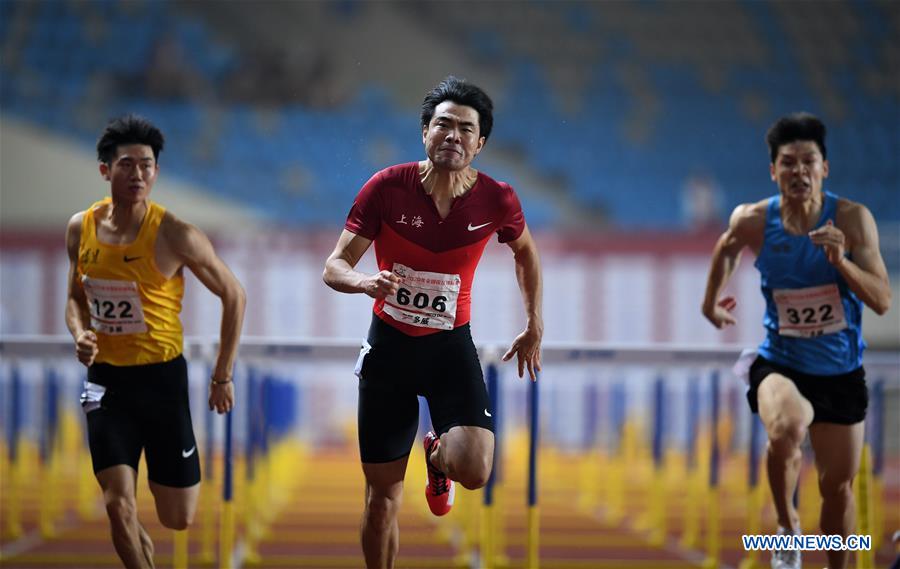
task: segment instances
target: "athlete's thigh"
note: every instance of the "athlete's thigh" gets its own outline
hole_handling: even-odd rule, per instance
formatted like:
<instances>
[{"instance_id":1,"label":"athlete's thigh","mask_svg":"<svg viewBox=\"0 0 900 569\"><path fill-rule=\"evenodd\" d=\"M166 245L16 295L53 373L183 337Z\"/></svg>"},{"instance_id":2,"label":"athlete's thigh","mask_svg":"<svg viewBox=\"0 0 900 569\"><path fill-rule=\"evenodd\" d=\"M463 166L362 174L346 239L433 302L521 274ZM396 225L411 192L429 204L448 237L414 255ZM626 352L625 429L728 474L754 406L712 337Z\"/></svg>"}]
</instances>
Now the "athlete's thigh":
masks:
<instances>
[{"instance_id":1,"label":"athlete's thigh","mask_svg":"<svg viewBox=\"0 0 900 569\"><path fill-rule=\"evenodd\" d=\"M148 469L148 479L156 484L176 488L189 488L200 482L200 464L197 445L190 413L186 365L182 357L157 368L156 377L146 379L153 382L155 389L143 393L146 399L141 411L143 425L145 433L145 452Z\"/></svg>"},{"instance_id":2,"label":"athlete's thigh","mask_svg":"<svg viewBox=\"0 0 900 569\"><path fill-rule=\"evenodd\" d=\"M418 398L409 380L409 367L400 354L394 353L384 346L375 345L363 355L359 364L358 405L358 431L360 454L363 463L389 463L405 457L410 451L418 429Z\"/></svg>"},{"instance_id":3,"label":"athlete's thigh","mask_svg":"<svg viewBox=\"0 0 900 569\"><path fill-rule=\"evenodd\" d=\"M137 473L135 469L127 465L119 464L121 465L111 466L94 473L103 492L105 501L109 502L116 498L134 500L136 495Z\"/></svg>"},{"instance_id":4,"label":"athlete's thigh","mask_svg":"<svg viewBox=\"0 0 900 569\"><path fill-rule=\"evenodd\" d=\"M443 346L432 355L432 359L437 362L423 379L423 394L428 401L433 426L438 435L448 432L452 428L458 426L479 427L493 433L493 407L488 395L476 348L467 335Z\"/></svg>"},{"instance_id":5,"label":"athlete's thigh","mask_svg":"<svg viewBox=\"0 0 900 569\"><path fill-rule=\"evenodd\" d=\"M100 385L89 383L85 390L93 390L100 401L82 405L85 411L89 446L94 473L98 473L115 466L127 466L135 473L138 469L140 457L143 447L143 442L140 426L133 410L132 394L114 389L107 389ZM103 392L102 396L95 393L99 390Z\"/></svg>"},{"instance_id":6,"label":"athlete's thigh","mask_svg":"<svg viewBox=\"0 0 900 569\"><path fill-rule=\"evenodd\" d=\"M397 500L402 497L402 489L409 456L408 454L396 460L380 463L363 463L362 468L366 481L366 498L381 497Z\"/></svg>"},{"instance_id":7,"label":"athlete's thigh","mask_svg":"<svg viewBox=\"0 0 900 569\"><path fill-rule=\"evenodd\" d=\"M850 425L846 425L834 423L813 423L809 429L810 441L814 451L816 465L820 480L826 483L835 484L851 480L856 474L859 468L864 440L865 425L864 421Z\"/></svg>"},{"instance_id":8,"label":"athlete's thigh","mask_svg":"<svg viewBox=\"0 0 900 569\"><path fill-rule=\"evenodd\" d=\"M812 423L814 416L813 407L809 400L805 398L792 380L780 373L769 373L760 384L757 395L760 417L768 429L778 418L785 418L792 423L807 427Z\"/></svg>"},{"instance_id":9,"label":"athlete's thigh","mask_svg":"<svg viewBox=\"0 0 900 569\"><path fill-rule=\"evenodd\" d=\"M199 482L189 487L172 487L149 481L149 486L154 497L158 517L167 526L178 525L178 520L192 520L196 511L200 490Z\"/></svg>"}]
</instances>

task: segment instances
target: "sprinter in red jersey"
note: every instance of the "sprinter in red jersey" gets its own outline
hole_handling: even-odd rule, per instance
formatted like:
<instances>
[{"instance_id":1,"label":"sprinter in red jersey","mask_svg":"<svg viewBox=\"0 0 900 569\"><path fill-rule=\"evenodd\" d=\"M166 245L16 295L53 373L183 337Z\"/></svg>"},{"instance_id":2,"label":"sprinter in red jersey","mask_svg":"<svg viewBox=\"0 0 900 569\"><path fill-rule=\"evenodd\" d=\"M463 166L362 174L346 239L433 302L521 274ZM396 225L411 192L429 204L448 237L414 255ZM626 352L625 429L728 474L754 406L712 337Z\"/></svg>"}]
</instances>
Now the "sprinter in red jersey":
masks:
<instances>
[{"instance_id":1,"label":"sprinter in red jersey","mask_svg":"<svg viewBox=\"0 0 900 569\"><path fill-rule=\"evenodd\" d=\"M476 266L492 234L512 249L527 319L526 329L516 338L502 359L517 357L519 377L527 369L533 381L541 364L540 349L543 327L541 305L541 275L539 257L515 192L508 184L494 180L470 166L492 131L492 101L480 88L451 76L440 83L423 101L421 121L426 160L390 167L375 174L358 193L336 247L326 262L323 280L338 292L367 294L375 299L373 320L355 370L359 380L359 443L366 483L366 500L361 532L362 547L368 568L392 568L400 545L397 518L408 457L418 428L418 394L427 398L434 430L424 437L428 475L426 497L433 514L446 515L453 503L455 481L472 490L485 486L492 468L494 446L493 423L482 371L469 329L472 283ZM374 241L379 272L371 276L353 268Z\"/></svg>"}]
</instances>

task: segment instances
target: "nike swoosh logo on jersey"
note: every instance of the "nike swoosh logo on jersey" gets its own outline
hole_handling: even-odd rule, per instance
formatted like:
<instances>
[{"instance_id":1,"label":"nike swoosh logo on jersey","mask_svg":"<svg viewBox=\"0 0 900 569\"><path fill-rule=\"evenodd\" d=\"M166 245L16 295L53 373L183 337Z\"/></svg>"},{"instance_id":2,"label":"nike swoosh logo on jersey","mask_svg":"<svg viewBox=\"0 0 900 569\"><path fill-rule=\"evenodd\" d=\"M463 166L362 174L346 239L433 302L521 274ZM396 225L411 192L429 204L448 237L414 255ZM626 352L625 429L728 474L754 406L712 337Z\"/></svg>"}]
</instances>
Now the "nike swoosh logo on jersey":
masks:
<instances>
[{"instance_id":1,"label":"nike swoosh logo on jersey","mask_svg":"<svg viewBox=\"0 0 900 569\"><path fill-rule=\"evenodd\" d=\"M124 262L127 263L137 260L142 258L142 256L130 257L129 258L126 254L124 257Z\"/></svg>"},{"instance_id":2,"label":"nike swoosh logo on jersey","mask_svg":"<svg viewBox=\"0 0 900 569\"><path fill-rule=\"evenodd\" d=\"M492 414L487 411L489 410L485 409L484 408L484 412L485 416L490 417L492 417Z\"/></svg>"},{"instance_id":3,"label":"nike swoosh logo on jersey","mask_svg":"<svg viewBox=\"0 0 900 569\"><path fill-rule=\"evenodd\" d=\"M490 220L489 222L475 226L473 226L470 222L467 227L468 231L474 231L489 225L491 224Z\"/></svg>"},{"instance_id":4,"label":"nike swoosh logo on jersey","mask_svg":"<svg viewBox=\"0 0 900 569\"><path fill-rule=\"evenodd\" d=\"M191 456L195 451L196 450L196 446L192 446L191 449L190 449L186 451L182 451L182 454L183 458L187 458Z\"/></svg>"}]
</instances>

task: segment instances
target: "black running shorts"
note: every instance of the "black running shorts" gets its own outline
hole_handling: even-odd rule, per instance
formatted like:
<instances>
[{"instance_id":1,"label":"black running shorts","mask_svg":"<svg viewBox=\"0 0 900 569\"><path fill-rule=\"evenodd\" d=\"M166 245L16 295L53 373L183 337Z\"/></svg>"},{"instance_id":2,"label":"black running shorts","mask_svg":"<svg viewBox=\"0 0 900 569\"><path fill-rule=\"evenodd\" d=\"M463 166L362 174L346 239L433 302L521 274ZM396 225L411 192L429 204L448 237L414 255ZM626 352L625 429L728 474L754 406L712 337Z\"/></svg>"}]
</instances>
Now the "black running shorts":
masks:
<instances>
[{"instance_id":1,"label":"black running shorts","mask_svg":"<svg viewBox=\"0 0 900 569\"><path fill-rule=\"evenodd\" d=\"M185 359L181 355L167 362L134 366L115 366L103 363L94 364L88 370L88 380L82 398L82 405L86 413L90 448L94 472L118 465L129 465L137 471L141 452L145 451L149 480L162 485L181 488L193 486L200 481L199 451L193 431L189 405L187 368Z\"/></svg>"},{"instance_id":2,"label":"black running shorts","mask_svg":"<svg viewBox=\"0 0 900 569\"><path fill-rule=\"evenodd\" d=\"M758 413L757 393L759 386L768 375L775 373L785 376L795 384L801 394L812 404L814 412L813 422L833 423L849 425L855 424L865 419L868 403L868 392L865 380L865 371L863 367L845 374L827 376L806 374L780 365L758 356L750 368L750 387L747 393L747 398L753 413Z\"/></svg>"},{"instance_id":3,"label":"black running shorts","mask_svg":"<svg viewBox=\"0 0 900 569\"><path fill-rule=\"evenodd\" d=\"M493 420L489 414L491 407L484 381L481 366L468 324L453 329L419 337L408 336L373 315L367 345L363 346L356 369L359 381L358 425L361 460L365 463L382 463L399 459L410 452L418 427L418 394L426 398L435 431L440 435L457 426L477 426L493 431Z\"/></svg>"}]
</instances>

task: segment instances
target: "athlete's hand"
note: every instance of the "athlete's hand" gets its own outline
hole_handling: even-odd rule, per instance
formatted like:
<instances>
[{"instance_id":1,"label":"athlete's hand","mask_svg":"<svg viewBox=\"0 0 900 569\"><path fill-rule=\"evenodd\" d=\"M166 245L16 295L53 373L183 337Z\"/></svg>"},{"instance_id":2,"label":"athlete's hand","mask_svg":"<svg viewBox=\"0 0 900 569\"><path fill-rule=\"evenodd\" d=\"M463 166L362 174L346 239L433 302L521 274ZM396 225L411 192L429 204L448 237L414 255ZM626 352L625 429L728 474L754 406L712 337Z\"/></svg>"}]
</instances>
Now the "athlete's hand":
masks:
<instances>
[{"instance_id":1,"label":"athlete's hand","mask_svg":"<svg viewBox=\"0 0 900 569\"><path fill-rule=\"evenodd\" d=\"M721 329L727 326L735 325L738 322L732 313L737 304L735 298L728 296L721 299L710 309L704 309L703 314L716 328Z\"/></svg>"},{"instance_id":2,"label":"athlete's hand","mask_svg":"<svg viewBox=\"0 0 900 569\"><path fill-rule=\"evenodd\" d=\"M518 369L518 374L521 379L524 374L524 369L526 366L532 381L536 381L536 376L535 372L541 370L541 349L542 329L533 327L527 327L524 331L517 336L509 349L502 358L503 362L511 359L514 354L517 355Z\"/></svg>"},{"instance_id":3,"label":"athlete's hand","mask_svg":"<svg viewBox=\"0 0 900 569\"><path fill-rule=\"evenodd\" d=\"M363 282L364 292L369 296L376 299L382 299L386 297L397 293L399 289L400 277L390 271L383 270L378 273L367 278Z\"/></svg>"},{"instance_id":4,"label":"athlete's hand","mask_svg":"<svg viewBox=\"0 0 900 569\"><path fill-rule=\"evenodd\" d=\"M233 381L225 383L219 383L211 382L209 392L209 410L214 410L219 414L223 414L231 411L234 406Z\"/></svg>"},{"instance_id":5,"label":"athlete's hand","mask_svg":"<svg viewBox=\"0 0 900 569\"><path fill-rule=\"evenodd\" d=\"M829 219L822 227L812 231L808 234L814 244L822 247L826 257L829 262L836 267L842 264L844 260L845 244L845 234L833 224L832 220Z\"/></svg>"},{"instance_id":6,"label":"athlete's hand","mask_svg":"<svg viewBox=\"0 0 900 569\"><path fill-rule=\"evenodd\" d=\"M85 330L80 334L76 340L76 354L79 361L87 367L92 365L98 352L97 337L94 331L90 330Z\"/></svg>"}]
</instances>

